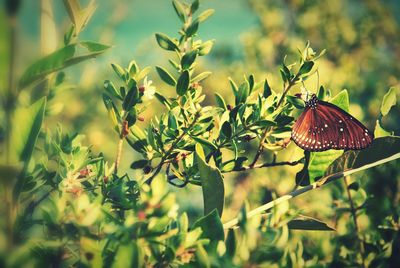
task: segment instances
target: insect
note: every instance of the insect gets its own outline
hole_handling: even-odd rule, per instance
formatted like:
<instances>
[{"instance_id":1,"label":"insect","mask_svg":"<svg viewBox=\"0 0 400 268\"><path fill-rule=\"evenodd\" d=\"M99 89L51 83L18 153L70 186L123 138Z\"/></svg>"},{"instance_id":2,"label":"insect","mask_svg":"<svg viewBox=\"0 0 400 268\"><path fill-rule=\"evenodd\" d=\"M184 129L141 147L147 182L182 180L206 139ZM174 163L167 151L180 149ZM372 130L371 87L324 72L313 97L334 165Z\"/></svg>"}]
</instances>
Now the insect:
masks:
<instances>
[{"instance_id":1,"label":"insect","mask_svg":"<svg viewBox=\"0 0 400 268\"><path fill-rule=\"evenodd\" d=\"M342 150L340 149L360 150L366 148L372 143L374 136L364 125L348 113L335 105L318 99L315 94L312 94L310 99L305 102L306 106L303 112L297 120L292 129L291 138L298 146L307 151L323 151L331 149Z\"/></svg>"}]
</instances>

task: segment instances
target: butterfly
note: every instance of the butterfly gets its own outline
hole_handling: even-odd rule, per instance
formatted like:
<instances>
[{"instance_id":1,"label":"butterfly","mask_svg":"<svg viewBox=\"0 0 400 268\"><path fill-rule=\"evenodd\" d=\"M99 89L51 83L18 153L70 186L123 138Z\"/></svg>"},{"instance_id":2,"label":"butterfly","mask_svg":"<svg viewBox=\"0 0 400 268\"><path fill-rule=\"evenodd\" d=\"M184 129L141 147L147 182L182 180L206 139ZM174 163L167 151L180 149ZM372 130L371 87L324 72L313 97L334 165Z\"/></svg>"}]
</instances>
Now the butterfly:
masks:
<instances>
[{"instance_id":1,"label":"butterfly","mask_svg":"<svg viewBox=\"0 0 400 268\"><path fill-rule=\"evenodd\" d=\"M318 99L315 94L312 94L310 99L305 102L306 107L293 126L291 134L291 138L298 146L307 151L323 151L331 149L342 150L340 149L359 150L366 148L372 143L374 136L364 125L347 112L335 105Z\"/></svg>"}]
</instances>

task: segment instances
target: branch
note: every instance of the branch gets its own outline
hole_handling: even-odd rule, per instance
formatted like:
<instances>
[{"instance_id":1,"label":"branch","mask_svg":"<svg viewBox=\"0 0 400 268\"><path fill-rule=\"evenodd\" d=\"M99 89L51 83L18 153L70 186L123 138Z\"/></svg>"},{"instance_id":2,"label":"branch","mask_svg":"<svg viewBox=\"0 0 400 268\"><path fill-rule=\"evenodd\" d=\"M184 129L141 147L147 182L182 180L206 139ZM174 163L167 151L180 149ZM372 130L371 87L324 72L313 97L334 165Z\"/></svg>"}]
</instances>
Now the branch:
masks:
<instances>
[{"instance_id":1,"label":"branch","mask_svg":"<svg viewBox=\"0 0 400 268\"><path fill-rule=\"evenodd\" d=\"M158 174L161 171L162 167L166 162L165 162L170 154L171 154L178 142L180 142L183 138L195 124L199 115L200 114L196 113L195 117L191 123L187 128L187 130L182 132L182 133L172 144L168 151L165 153L160 162L155 169L155 170L151 176L144 182L149 185L150 185L152 181Z\"/></svg>"},{"instance_id":2,"label":"branch","mask_svg":"<svg viewBox=\"0 0 400 268\"><path fill-rule=\"evenodd\" d=\"M400 158L400 152L391 156L369 164L367 164L358 168L332 174L326 176L322 178L318 181L314 183L299 189L291 192L259 207L247 213L247 218L251 218L262 213L271 208L295 197L307 192L323 186L338 179L366 169L371 168L396 159ZM233 227L239 223L238 217L227 222L223 225L224 229L228 229Z\"/></svg>"},{"instance_id":3,"label":"branch","mask_svg":"<svg viewBox=\"0 0 400 268\"><path fill-rule=\"evenodd\" d=\"M233 170L229 172L243 171L252 169L268 167L283 166L287 165L288 166L295 166L299 164L303 163L304 159L305 158L301 158L301 159L295 161L289 162L291 161L274 162L268 163L264 163L251 166L251 165L248 166L244 166L239 169Z\"/></svg>"}]
</instances>

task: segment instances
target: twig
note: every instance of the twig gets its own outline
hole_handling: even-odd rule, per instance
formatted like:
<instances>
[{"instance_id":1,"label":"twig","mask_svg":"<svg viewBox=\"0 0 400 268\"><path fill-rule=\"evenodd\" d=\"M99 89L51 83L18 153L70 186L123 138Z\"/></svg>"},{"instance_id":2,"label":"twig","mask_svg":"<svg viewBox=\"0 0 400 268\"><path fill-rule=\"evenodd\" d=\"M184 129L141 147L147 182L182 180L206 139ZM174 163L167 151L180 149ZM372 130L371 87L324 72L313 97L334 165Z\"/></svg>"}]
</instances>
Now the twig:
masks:
<instances>
[{"instance_id":1,"label":"twig","mask_svg":"<svg viewBox=\"0 0 400 268\"><path fill-rule=\"evenodd\" d=\"M264 142L270 130L270 127L269 127L267 128L266 128L261 137L259 146L256 154L251 164L250 163L250 167L254 167L256 164L263 151L263 148ZM298 78L298 73L293 79L289 81L288 85L286 87L283 91L282 95L276 107L276 109L282 104L285 97L287 93L296 82Z\"/></svg>"},{"instance_id":2,"label":"twig","mask_svg":"<svg viewBox=\"0 0 400 268\"><path fill-rule=\"evenodd\" d=\"M251 166L244 166L239 169L235 170L233 170L230 172L242 171L259 168L269 167L282 166L288 165L289 166L295 166L299 164L303 163L304 159L305 158L301 158L301 159L294 161L286 161L278 162L264 163Z\"/></svg>"},{"instance_id":3,"label":"twig","mask_svg":"<svg viewBox=\"0 0 400 268\"><path fill-rule=\"evenodd\" d=\"M362 259L362 263L363 267L366 267L365 262L365 249L364 244L361 238L360 237L360 232L357 219L356 211L349 187L347 176L344 176L343 180L345 185L346 190L348 197L350 205L351 212L353 219L355 227L355 228L359 242L360 247L360 251Z\"/></svg>"},{"instance_id":4,"label":"twig","mask_svg":"<svg viewBox=\"0 0 400 268\"><path fill-rule=\"evenodd\" d=\"M199 115L197 112L193 120L189 126L188 126L186 131L183 131L179 137L174 141L168 151L164 154L152 175L148 178L146 179L145 183L149 185L150 185L153 179L158 175L161 170L163 165L165 164L168 157L172 152L175 148L175 147L183 138L190 130L194 125L196 122Z\"/></svg>"},{"instance_id":5,"label":"twig","mask_svg":"<svg viewBox=\"0 0 400 268\"><path fill-rule=\"evenodd\" d=\"M389 157L351 170L335 173L324 177L320 180L314 183L299 189L291 192L259 207L255 209L248 212L247 214L247 218L250 218L260 214L273 207L302 194L312 190L323 186L344 176L348 176L352 174L365 169L374 167L393 160L400 158L400 152ZM223 225L224 229L228 229L233 227L239 223L238 217L227 222Z\"/></svg>"}]
</instances>

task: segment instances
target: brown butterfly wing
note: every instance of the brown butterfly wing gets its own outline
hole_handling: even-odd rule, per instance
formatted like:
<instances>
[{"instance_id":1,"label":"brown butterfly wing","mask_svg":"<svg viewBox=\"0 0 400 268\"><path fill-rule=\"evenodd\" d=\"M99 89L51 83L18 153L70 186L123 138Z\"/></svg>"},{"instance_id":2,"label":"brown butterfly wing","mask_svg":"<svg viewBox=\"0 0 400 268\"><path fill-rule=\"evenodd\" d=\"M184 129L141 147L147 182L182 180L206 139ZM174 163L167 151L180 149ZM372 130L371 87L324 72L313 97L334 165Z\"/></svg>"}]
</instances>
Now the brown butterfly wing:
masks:
<instances>
[{"instance_id":1,"label":"brown butterfly wing","mask_svg":"<svg viewBox=\"0 0 400 268\"><path fill-rule=\"evenodd\" d=\"M330 103L318 100L318 101L315 107L307 106L294 125L292 132L292 140L300 147L305 150L312 151L324 151L330 149L344 149L359 150L367 147L372 143L373 135L365 126L345 111L338 107Z\"/></svg>"}]
</instances>

